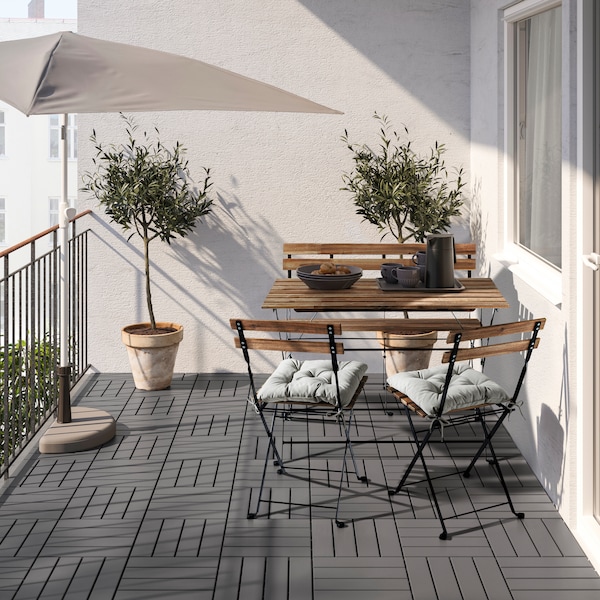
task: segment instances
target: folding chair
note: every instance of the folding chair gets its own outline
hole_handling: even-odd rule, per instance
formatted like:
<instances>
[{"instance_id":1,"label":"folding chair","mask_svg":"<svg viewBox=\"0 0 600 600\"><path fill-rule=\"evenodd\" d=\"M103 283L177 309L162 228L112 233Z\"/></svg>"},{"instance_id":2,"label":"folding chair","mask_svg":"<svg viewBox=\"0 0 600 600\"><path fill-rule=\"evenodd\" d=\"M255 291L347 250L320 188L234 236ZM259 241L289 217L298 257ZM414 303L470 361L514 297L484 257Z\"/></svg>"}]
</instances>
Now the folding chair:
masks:
<instances>
[{"instance_id":1,"label":"folding chair","mask_svg":"<svg viewBox=\"0 0 600 600\"><path fill-rule=\"evenodd\" d=\"M420 460L442 530L440 540L448 537L445 520L508 504L512 513L520 519L524 517L524 513L516 512L491 440L507 417L519 406L518 398L532 352L539 344L538 331L544 327L545 318L517 322L483 327L450 333L446 341L453 346L442 355L442 365L429 369L399 373L387 378L388 388L405 406L415 450L414 456L396 488L388 491L390 495L395 495L404 487L416 463ZM490 455L488 462L493 466L506 496L507 501L446 517L442 513L427 464L425 453L427 444L444 440L444 430L474 423L481 423L483 438L472 440L480 446L462 475L467 478L484 451ZM512 396L486 375L470 366L470 361L506 354L514 354L522 359ZM415 415L429 421L429 426L419 430L415 427ZM461 342L471 342L470 347L460 347ZM441 439L432 439L436 431L440 432ZM518 336L517 340L506 341L508 336ZM445 443L450 454L450 445Z\"/></svg>"},{"instance_id":2,"label":"folding chair","mask_svg":"<svg viewBox=\"0 0 600 600\"><path fill-rule=\"evenodd\" d=\"M261 420L269 441L255 510L248 512L248 519L258 516L262 498L267 467L272 453L279 475L287 472L274 432L278 416L288 420L300 415L304 418L325 413L341 430L345 445L336 507L335 520L338 527L346 525L339 518L340 499L346 468L346 458L349 451L358 481L367 481L366 476L359 475L350 436L354 405L366 381L367 364L356 361L338 361L337 355L344 352L343 344L335 339L343 332L339 323L316 323L304 320L266 320L230 319L230 326L239 333L234 345L242 350L249 374L250 388L248 400ZM250 350L267 351L275 350L290 354L290 358L284 358L258 391L255 382L255 376L251 367ZM328 354L329 359L299 360L291 356L298 353ZM271 423L266 420L265 413L272 413ZM262 337L257 337L255 332L262 332Z\"/></svg>"}]
</instances>

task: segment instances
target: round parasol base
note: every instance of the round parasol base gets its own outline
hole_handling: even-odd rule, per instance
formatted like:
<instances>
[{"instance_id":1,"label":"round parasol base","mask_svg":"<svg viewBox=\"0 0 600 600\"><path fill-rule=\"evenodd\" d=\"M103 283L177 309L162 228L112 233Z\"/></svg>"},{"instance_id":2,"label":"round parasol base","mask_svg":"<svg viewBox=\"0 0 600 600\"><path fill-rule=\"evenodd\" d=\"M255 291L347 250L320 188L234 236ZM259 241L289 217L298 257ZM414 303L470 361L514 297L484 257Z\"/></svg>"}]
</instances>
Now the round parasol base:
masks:
<instances>
[{"instance_id":1,"label":"round parasol base","mask_svg":"<svg viewBox=\"0 0 600 600\"><path fill-rule=\"evenodd\" d=\"M72 419L70 423L60 423L55 421L43 435L39 443L39 452L44 453L71 453L95 448L109 441L116 435L116 423L112 416L105 411L83 407L72 407Z\"/></svg>"}]
</instances>

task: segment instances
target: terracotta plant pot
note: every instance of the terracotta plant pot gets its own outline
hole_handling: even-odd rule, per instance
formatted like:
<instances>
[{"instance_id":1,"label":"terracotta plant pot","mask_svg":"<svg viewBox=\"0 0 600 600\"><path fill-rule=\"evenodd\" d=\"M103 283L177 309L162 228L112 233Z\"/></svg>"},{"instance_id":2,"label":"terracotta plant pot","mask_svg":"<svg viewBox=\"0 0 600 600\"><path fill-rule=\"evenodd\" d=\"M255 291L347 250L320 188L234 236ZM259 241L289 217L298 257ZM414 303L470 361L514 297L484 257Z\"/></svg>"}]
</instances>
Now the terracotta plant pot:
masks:
<instances>
[{"instance_id":1,"label":"terracotta plant pot","mask_svg":"<svg viewBox=\"0 0 600 600\"><path fill-rule=\"evenodd\" d=\"M174 330L165 333L151 334L141 333L150 327L150 323L140 323L127 326L122 329L122 341L126 345L131 369L136 388L144 390L160 390L168 388L171 384L178 347L183 337L183 327L177 323L161 322L157 324L157 328Z\"/></svg>"},{"instance_id":2,"label":"terracotta plant pot","mask_svg":"<svg viewBox=\"0 0 600 600\"><path fill-rule=\"evenodd\" d=\"M398 372L426 369L429 365L433 347L437 339L437 331L428 331L430 332L403 334L394 334L383 332L378 332L377 336L378 340L385 352L385 359L386 373L388 377Z\"/></svg>"}]
</instances>

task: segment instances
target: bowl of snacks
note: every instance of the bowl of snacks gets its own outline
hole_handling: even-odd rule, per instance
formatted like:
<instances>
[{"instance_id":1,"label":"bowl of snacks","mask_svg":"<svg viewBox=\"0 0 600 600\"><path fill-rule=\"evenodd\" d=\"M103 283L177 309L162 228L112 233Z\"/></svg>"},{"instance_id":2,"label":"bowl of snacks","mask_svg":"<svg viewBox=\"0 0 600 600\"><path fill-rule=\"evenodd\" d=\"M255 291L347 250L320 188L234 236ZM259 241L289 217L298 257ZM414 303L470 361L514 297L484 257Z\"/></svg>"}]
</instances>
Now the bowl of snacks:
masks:
<instances>
[{"instance_id":1,"label":"bowl of snacks","mask_svg":"<svg viewBox=\"0 0 600 600\"><path fill-rule=\"evenodd\" d=\"M332 262L299 266L296 272L298 277L310 288L320 290L337 290L350 288L362 275L362 269L358 267L339 265Z\"/></svg>"}]
</instances>

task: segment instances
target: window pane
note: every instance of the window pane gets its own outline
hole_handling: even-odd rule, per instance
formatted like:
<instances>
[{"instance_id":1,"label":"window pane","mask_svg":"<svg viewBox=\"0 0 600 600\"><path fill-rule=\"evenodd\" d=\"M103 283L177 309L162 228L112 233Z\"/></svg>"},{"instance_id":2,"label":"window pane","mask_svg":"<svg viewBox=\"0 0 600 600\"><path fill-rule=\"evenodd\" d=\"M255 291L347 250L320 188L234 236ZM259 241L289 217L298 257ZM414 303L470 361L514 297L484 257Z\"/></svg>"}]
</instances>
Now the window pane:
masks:
<instances>
[{"instance_id":1,"label":"window pane","mask_svg":"<svg viewBox=\"0 0 600 600\"><path fill-rule=\"evenodd\" d=\"M53 226L58 224L58 216L59 202L59 198L55 197L49 197L49 227L53 227Z\"/></svg>"},{"instance_id":2,"label":"window pane","mask_svg":"<svg viewBox=\"0 0 600 600\"><path fill-rule=\"evenodd\" d=\"M59 158L59 130L55 128L51 128L49 134L49 154L50 158Z\"/></svg>"},{"instance_id":3,"label":"window pane","mask_svg":"<svg viewBox=\"0 0 600 600\"><path fill-rule=\"evenodd\" d=\"M0 156L4 156L6 152L5 151L5 129L4 112L0 111Z\"/></svg>"},{"instance_id":4,"label":"window pane","mask_svg":"<svg viewBox=\"0 0 600 600\"><path fill-rule=\"evenodd\" d=\"M561 8L557 7L534 16L518 23L517 62L518 117L516 137L518 141L518 180L517 184L518 208L517 238L519 243L557 267L561 267L561 132L562 128L561 111Z\"/></svg>"},{"instance_id":5,"label":"window pane","mask_svg":"<svg viewBox=\"0 0 600 600\"><path fill-rule=\"evenodd\" d=\"M5 199L0 197L0 244L6 244L6 224L5 203Z\"/></svg>"}]
</instances>

